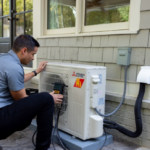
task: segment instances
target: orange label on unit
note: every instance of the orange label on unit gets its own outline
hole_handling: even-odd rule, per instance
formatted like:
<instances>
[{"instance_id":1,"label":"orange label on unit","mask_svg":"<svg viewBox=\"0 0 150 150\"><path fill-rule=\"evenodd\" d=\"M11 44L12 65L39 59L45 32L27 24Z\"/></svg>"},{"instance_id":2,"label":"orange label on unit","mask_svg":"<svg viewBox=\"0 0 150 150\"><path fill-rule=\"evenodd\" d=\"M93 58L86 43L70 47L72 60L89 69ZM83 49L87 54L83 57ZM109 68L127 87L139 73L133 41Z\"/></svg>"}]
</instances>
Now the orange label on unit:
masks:
<instances>
[{"instance_id":1,"label":"orange label on unit","mask_svg":"<svg viewBox=\"0 0 150 150\"><path fill-rule=\"evenodd\" d=\"M83 84L84 80L84 79L77 78L75 82L74 87L81 88Z\"/></svg>"},{"instance_id":2,"label":"orange label on unit","mask_svg":"<svg viewBox=\"0 0 150 150\"><path fill-rule=\"evenodd\" d=\"M56 94L59 94L61 92L57 90L54 90L55 95Z\"/></svg>"}]
</instances>

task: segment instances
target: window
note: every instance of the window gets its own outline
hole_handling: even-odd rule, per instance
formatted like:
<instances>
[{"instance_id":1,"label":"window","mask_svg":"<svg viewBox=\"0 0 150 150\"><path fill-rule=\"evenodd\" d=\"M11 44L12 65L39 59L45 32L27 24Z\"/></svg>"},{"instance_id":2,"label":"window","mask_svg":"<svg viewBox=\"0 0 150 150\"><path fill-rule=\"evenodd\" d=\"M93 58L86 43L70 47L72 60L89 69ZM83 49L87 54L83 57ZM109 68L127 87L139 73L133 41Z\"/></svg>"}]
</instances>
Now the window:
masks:
<instances>
[{"instance_id":1,"label":"window","mask_svg":"<svg viewBox=\"0 0 150 150\"><path fill-rule=\"evenodd\" d=\"M16 0L16 12L15 16L16 18L15 23L16 21L15 26L15 36L18 36L22 34L26 34L33 35L33 15L32 11L33 7L33 0Z\"/></svg>"},{"instance_id":2,"label":"window","mask_svg":"<svg viewBox=\"0 0 150 150\"><path fill-rule=\"evenodd\" d=\"M9 0L0 0L0 37L9 37L10 33L10 30L9 25L10 27L8 19L9 15Z\"/></svg>"},{"instance_id":3,"label":"window","mask_svg":"<svg viewBox=\"0 0 150 150\"><path fill-rule=\"evenodd\" d=\"M45 20L43 20L45 24L44 27L44 35L61 34L65 34L69 33L72 34L76 33L77 34L81 34L93 32L100 32L104 31L108 32L111 31L136 32L139 30L140 10L140 4L141 0L45 0L45 5L44 3L43 9L46 8L44 11L43 15L45 16Z\"/></svg>"},{"instance_id":4,"label":"window","mask_svg":"<svg viewBox=\"0 0 150 150\"><path fill-rule=\"evenodd\" d=\"M118 0L118 2L116 1L110 0L112 1L105 1L99 0L94 2L90 0L86 0L85 11L85 23L83 23L87 26L91 25L106 24L113 23L124 22L128 22L129 18L129 10L130 0Z\"/></svg>"},{"instance_id":5,"label":"window","mask_svg":"<svg viewBox=\"0 0 150 150\"><path fill-rule=\"evenodd\" d=\"M14 16L13 20L15 23L15 28L14 26L13 31L15 31L15 36L17 36L21 34L27 33L28 34L33 35L33 15L32 11L33 7L33 0L14 0L12 4L14 8L13 9L13 16ZM10 5L10 1L8 0L0 0L0 37L10 37Z\"/></svg>"},{"instance_id":6,"label":"window","mask_svg":"<svg viewBox=\"0 0 150 150\"><path fill-rule=\"evenodd\" d=\"M82 25L83 32L100 31L109 30L113 30L128 29L129 27L129 16L130 0L84 0L84 4L83 21Z\"/></svg>"},{"instance_id":7,"label":"window","mask_svg":"<svg viewBox=\"0 0 150 150\"><path fill-rule=\"evenodd\" d=\"M68 3L63 2L63 0L61 1L48 0L48 13L47 18L48 20L47 29L53 29L66 28L75 27L75 17L76 13L75 6L75 1L68 1Z\"/></svg>"},{"instance_id":8,"label":"window","mask_svg":"<svg viewBox=\"0 0 150 150\"><path fill-rule=\"evenodd\" d=\"M76 12L76 0L47 0L46 5L47 3L47 8L46 17L47 23L45 24L46 32L50 33L51 34L56 33L60 34L61 33L74 33L75 31Z\"/></svg>"}]
</instances>

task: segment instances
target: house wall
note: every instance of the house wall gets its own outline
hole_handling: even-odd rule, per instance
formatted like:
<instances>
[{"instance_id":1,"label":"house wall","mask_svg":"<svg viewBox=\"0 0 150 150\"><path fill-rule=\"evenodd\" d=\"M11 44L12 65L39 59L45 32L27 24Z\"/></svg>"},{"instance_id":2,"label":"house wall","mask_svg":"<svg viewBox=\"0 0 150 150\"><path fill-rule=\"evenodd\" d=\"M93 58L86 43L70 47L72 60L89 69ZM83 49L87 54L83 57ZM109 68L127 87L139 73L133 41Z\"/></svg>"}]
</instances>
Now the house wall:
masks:
<instances>
[{"instance_id":1,"label":"house wall","mask_svg":"<svg viewBox=\"0 0 150 150\"><path fill-rule=\"evenodd\" d=\"M53 38L49 37L45 38L37 38L41 46L38 51L37 56L37 64L41 61L46 60L50 62L58 62L86 64L101 66L105 66L107 69L106 97L106 113L111 112L117 107L121 99L123 93L124 81L124 67L116 64L117 59L118 47L132 47L131 60L127 75L127 87L126 98L124 103L119 111L114 115L108 118L109 119L118 123L133 131L135 130L134 110L134 106L137 95L139 89L139 85L136 81L137 76L140 70L141 66L150 66L150 4L150 0L141 0L140 19L140 29L138 34L118 35L89 36L77 37L59 37ZM132 139L118 132L113 130L109 130L109 132L115 135L140 145L150 148L150 86L147 84L142 107L142 111L143 131L142 135L138 138ZM33 83L37 83L36 79Z\"/></svg>"},{"instance_id":2,"label":"house wall","mask_svg":"<svg viewBox=\"0 0 150 150\"><path fill-rule=\"evenodd\" d=\"M24 87L25 85L25 89L30 88L38 89L38 76L37 76L35 77L34 77L30 80L26 82L25 81ZM24 67L24 72L25 74L29 73L33 71L33 69L31 68Z\"/></svg>"}]
</instances>

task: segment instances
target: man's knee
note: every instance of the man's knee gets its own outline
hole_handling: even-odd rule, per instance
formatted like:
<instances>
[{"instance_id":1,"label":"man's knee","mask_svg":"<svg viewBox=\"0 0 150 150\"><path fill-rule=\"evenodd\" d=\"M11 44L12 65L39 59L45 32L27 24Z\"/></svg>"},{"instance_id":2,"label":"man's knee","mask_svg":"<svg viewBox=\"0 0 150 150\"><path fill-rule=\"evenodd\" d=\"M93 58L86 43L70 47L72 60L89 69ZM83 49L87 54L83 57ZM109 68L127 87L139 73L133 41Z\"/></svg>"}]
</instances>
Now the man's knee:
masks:
<instances>
[{"instance_id":1,"label":"man's knee","mask_svg":"<svg viewBox=\"0 0 150 150\"><path fill-rule=\"evenodd\" d=\"M42 92L41 94L40 92L40 96L42 100L43 101L44 101L46 105L50 105L54 106L54 102L53 98L50 94L46 92Z\"/></svg>"}]
</instances>

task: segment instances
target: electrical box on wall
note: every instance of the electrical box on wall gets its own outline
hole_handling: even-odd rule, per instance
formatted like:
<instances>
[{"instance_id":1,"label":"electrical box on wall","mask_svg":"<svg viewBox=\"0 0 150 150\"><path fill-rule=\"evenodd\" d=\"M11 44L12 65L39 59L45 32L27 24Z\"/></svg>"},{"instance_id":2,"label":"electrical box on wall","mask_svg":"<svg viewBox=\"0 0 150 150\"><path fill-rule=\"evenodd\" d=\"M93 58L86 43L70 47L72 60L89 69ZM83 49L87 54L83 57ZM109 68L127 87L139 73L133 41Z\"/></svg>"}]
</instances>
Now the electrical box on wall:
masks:
<instances>
[{"instance_id":1,"label":"electrical box on wall","mask_svg":"<svg viewBox=\"0 0 150 150\"><path fill-rule=\"evenodd\" d=\"M128 47L120 47L119 49L118 47L118 51L117 64L119 65L123 65L127 66L130 65L131 51L132 49Z\"/></svg>"}]
</instances>

